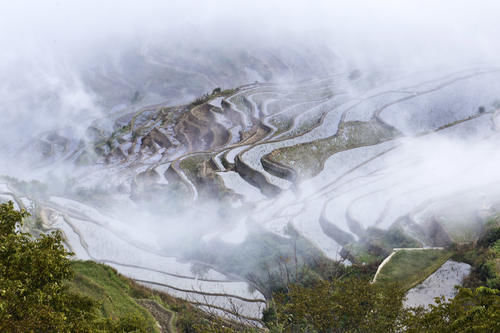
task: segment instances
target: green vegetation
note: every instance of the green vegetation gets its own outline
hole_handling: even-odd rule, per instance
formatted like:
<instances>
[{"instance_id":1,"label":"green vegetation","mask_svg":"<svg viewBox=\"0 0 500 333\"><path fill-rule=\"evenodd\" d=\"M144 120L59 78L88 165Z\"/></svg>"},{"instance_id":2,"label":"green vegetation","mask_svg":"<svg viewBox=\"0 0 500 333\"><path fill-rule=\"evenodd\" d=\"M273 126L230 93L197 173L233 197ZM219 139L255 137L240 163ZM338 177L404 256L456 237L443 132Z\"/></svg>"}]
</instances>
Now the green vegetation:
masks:
<instances>
[{"instance_id":1,"label":"green vegetation","mask_svg":"<svg viewBox=\"0 0 500 333\"><path fill-rule=\"evenodd\" d=\"M479 287L475 289L459 288L458 294L449 302L445 302L441 297L438 301L437 305L432 305L430 311L420 308L407 311L403 314L402 322L404 322L405 332L412 333L426 332L445 333L468 332L500 332L500 291L496 289L492 289L485 287Z\"/></svg>"},{"instance_id":2,"label":"green vegetation","mask_svg":"<svg viewBox=\"0 0 500 333\"><path fill-rule=\"evenodd\" d=\"M429 272L449 257L451 251L422 250L418 251L402 251L394 256L387 270L382 271L386 274L385 283L369 283L371 272L367 265L355 265L348 267L337 265L311 253L311 261L305 262L303 256L309 252L306 241L290 230L291 240L274 250L278 268L274 273L282 282L269 295L270 305L264 312L263 320L270 333L316 332L500 332L500 291L489 287L498 284L498 270L486 268L497 261L500 248L500 235L499 218L491 219L475 247L455 246L456 255L471 261L478 277L468 283L477 283L479 287L472 289L460 288L457 296L451 301L440 300L428 310L421 308L403 309L402 302L405 291L422 272ZM92 262L71 262L68 257L72 254L63 247L61 234L56 232L36 238L21 232L19 227L28 212L14 210L13 203L0 204L0 331L12 332L158 332L157 321L167 332L258 332L262 330L237 324L196 309L186 302L141 286L117 273L113 268ZM248 260L263 253L256 250L266 244L261 242L257 249L245 248L250 252ZM280 242L269 238L266 246ZM407 281L403 286L390 281ZM273 271L268 268L266 272L272 276ZM254 235L261 240L263 235Z\"/></svg>"},{"instance_id":3,"label":"green vegetation","mask_svg":"<svg viewBox=\"0 0 500 333\"><path fill-rule=\"evenodd\" d=\"M402 327L397 320L399 315L404 294L401 290L394 286L388 287L383 287L371 284L365 280L350 277L343 279L337 279L330 281L324 280L310 287L304 287L296 285L290 286L288 293L280 293L275 295L273 309L266 313L264 319L271 332L396 332Z\"/></svg>"},{"instance_id":4,"label":"green vegetation","mask_svg":"<svg viewBox=\"0 0 500 333\"><path fill-rule=\"evenodd\" d=\"M89 299L71 294L59 283L72 275L69 265L68 253L62 245L62 238L60 233L54 233L50 235L43 235L37 239L32 239L30 235L18 231L23 219L29 215L25 210L15 211L12 202L0 205L0 330L10 332L39 331L86 331L86 323L92 316L91 310L92 304Z\"/></svg>"},{"instance_id":5,"label":"green vegetation","mask_svg":"<svg viewBox=\"0 0 500 333\"><path fill-rule=\"evenodd\" d=\"M384 230L373 227L369 227L366 232L365 239L373 246L382 248L386 251L392 251L393 248L416 248L423 247L421 243L405 234L400 228L396 227L392 227L387 230Z\"/></svg>"},{"instance_id":6,"label":"green vegetation","mask_svg":"<svg viewBox=\"0 0 500 333\"><path fill-rule=\"evenodd\" d=\"M285 114L279 114L281 115L277 115L270 119L270 121L269 121L276 129L274 136L276 136L288 130L290 130L293 125L293 120L289 115Z\"/></svg>"},{"instance_id":7,"label":"green vegetation","mask_svg":"<svg viewBox=\"0 0 500 333\"><path fill-rule=\"evenodd\" d=\"M236 246L222 242L210 244L205 244L195 252L191 254L193 258L209 263L225 272L244 276L267 297L270 298L273 292L286 290L288 285L295 283L299 283L303 285L309 285L331 275L342 274L344 265L329 260L306 239L298 234L290 225L287 232L291 237L285 238L259 229L250 231L243 243Z\"/></svg>"},{"instance_id":8,"label":"green vegetation","mask_svg":"<svg viewBox=\"0 0 500 333\"><path fill-rule=\"evenodd\" d=\"M408 290L422 281L444 264L451 256L453 252L446 250L438 250L431 249L427 250L399 250L382 269L377 277L377 282L382 284L387 283L398 283L403 290Z\"/></svg>"},{"instance_id":9,"label":"green vegetation","mask_svg":"<svg viewBox=\"0 0 500 333\"><path fill-rule=\"evenodd\" d=\"M237 89L229 89L223 90L222 91L220 87L218 87L213 90L211 94L207 93L204 94L198 97L193 101L191 103L192 106L197 106L205 103L214 98L219 97L226 97L230 96L234 94L239 90Z\"/></svg>"},{"instance_id":10,"label":"green vegetation","mask_svg":"<svg viewBox=\"0 0 500 333\"><path fill-rule=\"evenodd\" d=\"M417 248L422 246L422 244L414 239L408 236L398 227L392 227L387 230L383 230L375 227L369 227L363 234L359 241L347 244L344 248L344 254L352 261L361 264L378 264L392 252L393 248Z\"/></svg>"},{"instance_id":11,"label":"green vegetation","mask_svg":"<svg viewBox=\"0 0 500 333\"><path fill-rule=\"evenodd\" d=\"M105 146L111 150L116 146L118 145L118 140L122 136L128 133L132 130L133 126L133 123L137 115L132 118L133 119L130 124L126 125L123 126L114 131L108 138L102 140L95 144L94 149L98 151L103 149L104 145ZM143 112L139 112L138 114L142 113Z\"/></svg>"},{"instance_id":12,"label":"green vegetation","mask_svg":"<svg viewBox=\"0 0 500 333\"><path fill-rule=\"evenodd\" d=\"M354 267L340 275L319 281L309 286L292 284L287 290L273 294L273 299L264 313L263 319L272 333L312 332L448 332L498 332L500 328L500 291L482 286L474 289L460 288L457 296L451 300L437 299L437 304L427 309L423 307L413 308L403 308L401 303L407 288L395 283L380 283L372 284Z\"/></svg>"},{"instance_id":13,"label":"green vegetation","mask_svg":"<svg viewBox=\"0 0 500 333\"><path fill-rule=\"evenodd\" d=\"M376 120L372 120L367 122L353 121L340 124L339 129L335 135L327 138L281 148L275 150L265 157L294 169L299 173L301 179L305 179L317 175L323 168L324 162L332 155L339 152L364 146L374 145L389 140L396 138L399 134L397 130Z\"/></svg>"},{"instance_id":14,"label":"green vegetation","mask_svg":"<svg viewBox=\"0 0 500 333\"><path fill-rule=\"evenodd\" d=\"M214 172L209 163L211 156L210 154L201 154L192 155L183 159L179 164L180 167L191 182L192 181L197 187L199 196L204 199L211 200L215 199L223 201L234 196L234 192L226 187L222 178Z\"/></svg>"},{"instance_id":15,"label":"green vegetation","mask_svg":"<svg viewBox=\"0 0 500 333\"><path fill-rule=\"evenodd\" d=\"M351 259L351 261L362 264L378 265L388 254L382 253L378 253L372 252L373 248L370 248L367 244L357 243L352 243L354 244L349 244L344 247L344 250L348 252L347 257Z\"/></svg>"},{"instance_id":16,"label":"green vegetation","mask_svg":"<svg viewBox=\"0 0 500 333\"><path fill-rule=\"evenodd\" d=\"M443 218L439 218L439 223L454 242L461 243L473 242L479 238L483 230L483 223L478 221L475 223L471 223L471 219L474 217L464 217L460 219L458 218L447 219Z\"/></svg>"},{"instance_id":17,"label":"green vegetation","mask_svg":"<svg viewBox=\"0 0 500 333\"><path fill-rule=\"evenodd\" d=\"M97 309L99 320L106 322L121 322L119 318L128 318L129 323L139 322L141 331L148 332L158 332L156 321L160 322L163 328L170 332L183 332L187 333L196 332L254 332L254 330L222 319L196 309L187 302L144 287L121 275L114 269L108 266L90 261L75 261L71 266L75 273L74 278L68 282L69 289L77 295L88 297L98 304ZM156 311L149 312L148 304L155 304ZM121 319L122 325L128 321ZM151 314L155 313L155 319Z\"/></svg>"},{"instance_id":18,"label":"green vegetation","mask_svg":"<svg viewBox=\"0 0 500 333\"><path fill-rule=\"evenodd\" d=\"M304 134L312 130L321 124L321 120L323 119L324 113L319 113L317 114L312 114L308 116L305 120L302 120L302 123L298 126L294 127L287 135L287 137L299 136Z\"/></svg>"},{"instance_id":19,"label":"green vegetation","mask_svg":"<svg viewBox=\"0 0 500 333\"><path fill-rule=\"evenodd\" d=\"M117 332L160 332L156 322L161 323L163 330L169 332L254 332L255 330L213 316L195 308L187 302L146 288L119 274L111 267L89 261L70 261L71 253L64 248L61 233L41 234L37 239L20 231L23 221L29 214L24 210L16 211L12 202L0 205L0 332Z\"/></svg>"},{"instance_id":20,"label":"green vegetation","mask_svg":"<svg viewBox=\"0 0 500 333\"><path fill-rule=\"evenodd\" d=\"M88 297L97 302L99 316L103 319L109 318L116 320L127 315L140 319L145 325L145 329L149 332L156 332L155 321L149 312L135 301L133 296L145 296L140 287L131 285L129 280L119 274L111 267L89 261L85 262L77 261L71 263L71 267L74 272L74 278L68 282L69 290L73 293Z\"/></svg>"},{"instance_id":21,"label":"green vegetation","mask_svg":"<svg viewBox=\"0 0 500 333\"><path fill-rule=\"evenodd\" d=\"M454 257L455 260L463 261L471 265L472 269L471 273L464 282L465 286L474 288L480 286L486 286L490 288L500 289L500 216L498 215L491 218L485 225L484 230L481 236L474 247L467 244L461 246L457 245L455 249L456 253Z\"/></svg>"},{"instance_id":22,"label":"green vegetation","mask_svg":"<svg viewBox=\"0 0 500 333\"><path fill-rule=\"evenodd\" d=\"M5 332L145 332L144 320L128 313L114 320L100 318L97 314L96 308L97 304L90 297L72 292L65 282L72 278L73 272L69 258L72 254L65 249L62 243L63 239L60 232L54 232L48 235L42 234L36 239L29 234L21 232L22 220L29 215L25 210L16 211L11 201L0 206L0 331Z\"/></svg>"},{"instance_id":23,"label":"green vegetation","mask_svg":"<svg viewBox=\"0 0 500 333\"><path fill-rule=\"evenodd\" d=\"M276 294L271 305L264 314L264 320L271 333L320 332L364 332L382 332L386 333L397 332L417 333L422 332L442 333L469 332L500 332L500 291L483 287L475 289L459 288L459 294L449 302L438 298L438 303L427 310L423 307L406 309L400 305L405 293L395 286L371 284L365 280L350 277L330 281L323 281L311 287L291 286L289 292Z\"/></svg>"},{"instance_id":24,"label":"green vegetation","mask_svg":"<svg viewBox=\"0 0 500 333\"><path fill-rule=\"evenodd\" d=\"M185 173L188 178L193 182L198 183L202 180L200 176L200 172L202 167L202 163L210 159L210 154L197 154L184 158L179 164L179 165Z\"/></svg>"}]
</instances>

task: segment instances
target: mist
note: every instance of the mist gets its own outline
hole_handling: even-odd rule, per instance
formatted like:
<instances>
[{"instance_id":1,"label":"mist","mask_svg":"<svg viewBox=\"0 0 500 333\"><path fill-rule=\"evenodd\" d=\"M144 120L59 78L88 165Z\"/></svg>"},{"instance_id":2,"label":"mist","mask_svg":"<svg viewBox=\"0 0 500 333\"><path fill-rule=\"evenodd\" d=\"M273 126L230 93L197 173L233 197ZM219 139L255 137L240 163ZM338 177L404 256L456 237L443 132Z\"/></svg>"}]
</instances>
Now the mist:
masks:
<instances>
[{"instance_id":1,"label":"mist","mask_svg":"<svg viewBox=\"0 0 500 333\"><path fill-rule=\"evenodd\" d=\"M77 258L110 263L125 274L154 283L164 282L155 268L171 274L168 283L176 286L183 277L240 283L230 291L260 298L265 292L257 280L247 275L269 264L267 249L278 259L296 251L305 263L314 255L344 261L340 254L345 243L363 241L368 228L391 229L405 218L425 227L429 221L438 220L455 237L466 237L453 226L476 227L498 211L500 95L499 60L500 4L496 1L341 1L120 1L19 1L2 3L0 14L0 116L0 175L19 178L9 184L15 195L43 211L46 230L62 229ZM39 180L48 187L42 196L19 190L21 181ZM190 113L201 104L212 117ZM409 233L425 246L432 246L428 240ZM329 223L342 237L326 233ZM260 244L271 239L271 250Z\"/></svg>"},{"instance_id":2,"label":"mist","mask_svg":"<svg viewBox=\"0 0 500 333\"><path fill-rule=\"evenodd\" d=\"M97 113L101 103L112 108L106 95L90 82L88 76L96 74L101 66L108 66L105 70L121 78L111 77L115 82L121 80L136 87L147 85L148 77L139 77L140 82L134 82L132 66L146 60L138 56L134 63L124 63L125 56L151 46L166 57L182 55L189 67L201 66L208 60L198 55L206 51L217 50L224 55L235 55L239 50L257 54L268 49L295 50L302 47L309 47L307 55L313 63L322 57L322 47L331 50L338 59L329 58L336 71L359 68L371 71L405 73L442 66L460 66L495 62L499 44L496 34L499 25L496 15L498 4L494 1L483 1L479 4L472 4L468 1L378 1L316 1L305 3L297 1L260 1L256 2L208 1L157 1L147 0L139 6L133 1L122 1L119 5L111 1L44 1L22 1L2 4L0 41L5 46L1 58L3 114L21 115L34 109L51 125L64 123L64 114L71 118L82 109ZM232 82L215 76L207 85L238 85L244 83L239 77ZM28 104L27 100L51 96L58 99L61 105L51 105L52 101L36 101L38 107ZM182 94L170 95L164 90L164 94L174 103L184 100ZM112 102L118 104L130 101L121 96ZM192 98L204 92L200 89L188 97ZM313 75L327 75L331 73L312 72ZM51 113L43 113L46 103ZM267 80L279 81L279 76ZM287 76L286 79L306 79Z\"/></svg>"}]
</instances>

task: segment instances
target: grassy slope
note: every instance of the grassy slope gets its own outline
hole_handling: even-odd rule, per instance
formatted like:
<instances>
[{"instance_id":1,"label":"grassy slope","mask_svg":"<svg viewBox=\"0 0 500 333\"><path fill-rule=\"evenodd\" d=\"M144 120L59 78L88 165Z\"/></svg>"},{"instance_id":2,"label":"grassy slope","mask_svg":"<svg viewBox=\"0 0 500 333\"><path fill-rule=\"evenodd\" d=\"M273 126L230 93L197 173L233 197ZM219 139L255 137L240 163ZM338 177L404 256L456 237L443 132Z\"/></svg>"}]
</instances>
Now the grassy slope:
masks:
<instances>
[{"instance_id":1,"label":"grassy slope","mask_svg":"<svg viewBox=\"0 0 500 333\"><path fill-rule=\"evenodd\" d=\"M90 261L75 261L72 263L75 275L72 281L68 282L69 286L72 291L92 298L100 303L100 315L104 318L117 319L126 315L137 315L146 319L148 325L145 329L149 332L160 332L155 320L156 317L163 325L163 330L169 332L206 332L208 328L219 325L221 327L235 326L235 331L244 331L245 327L215 318L191 305L185 301L157 291L144 287L121 275L111 267ZM151 313L139 303L145 305L152 309Z\"/></svg>"},{"instance_id":2,"label":"grassy slope","mask_svg":"<svg viewBox=\"0 0 500 333\"><path fill-rule=\"evenodd\" d=\"M400 283L406 291L421 282L443 265L451 256L452 252L445 250L432 250L410 251L406 251L398 251L386 265L382 269L377 278L377 282L385 283L392 282Z\"/></svg>"},{"instance_id":3,"label":"grassy slope","mask_svg":"<svg viewBox=\"0 0 500 333\"><path fill-rule=\"evenodd\" d=\"M103 317L108 318L117 319L122 316L135 314L146 319L148 323L148 329L152 332L159 332L154 319L150 313L136 302L133 296L143 296L139 287L136 289L130 284L128 279L120 275L111 267L89 261L76 261L72 263L75 274L74 278L69 284L72 291L88 296L96 300L101 304L99 309Z\"/></svg>"}]
</instances>

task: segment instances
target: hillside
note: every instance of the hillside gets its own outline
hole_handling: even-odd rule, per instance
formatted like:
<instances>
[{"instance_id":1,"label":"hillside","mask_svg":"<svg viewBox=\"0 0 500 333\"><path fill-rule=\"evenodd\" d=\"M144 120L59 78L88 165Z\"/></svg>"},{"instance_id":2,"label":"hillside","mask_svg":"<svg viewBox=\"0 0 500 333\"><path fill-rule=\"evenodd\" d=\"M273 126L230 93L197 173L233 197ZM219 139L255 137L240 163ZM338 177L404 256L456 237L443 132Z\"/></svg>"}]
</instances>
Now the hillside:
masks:
<instances>
[{"instance_id":1,"label":"hillside","mask_svg":"<svg viewBox=\"0 0 500 333\"><path fill-rule=\"evenodd\" d=\"M286 84L256 83L227 90L217 88L185 105L175 106L156 105L136 108L131 106L94 121L87 129L85 140L61 131L51 131L37 138L31 150L43 162L38 172L61 170L65 175L56 186L4 177L2 196L29 210L34 215L27 227L34 234L55 229L63 230L68 246L78 259L103 262L142 284L185 299L195 305L212 309L232 319L236 316L245 323L258 323L271 293L286 282L298 278L286 272L320 261L378 265L394 248L441 246L476 240L486 220L498 210L497 187L475 175L489 173L491 165L485 164L473 155L463 158L471 150L453 141L458 137L467 139L472 148L487 141L486 149L498 139L498 95L495 88L499 73L497 69L485 67L438 72L428 72L369 85L362 72L335 75L325 78ZM435 156L432 148L441 145L447 157Z\"/></svg>"},{"instance_id":2,"label":"hillside","mask_svg":"<svg viewBox=\"0 0 500 333\"><path fill-rule=\"evenodd\" d=\"M293 333L304 332L327 333L500 332L500 148L500 19L500 1L486 0L476 3L452 0L382 1L185 0L181 1L146 0L139 1L47 0L41 1L4 1L0 14L0 128L0 332L66 332Z\"/></svg>"}]
</instances>

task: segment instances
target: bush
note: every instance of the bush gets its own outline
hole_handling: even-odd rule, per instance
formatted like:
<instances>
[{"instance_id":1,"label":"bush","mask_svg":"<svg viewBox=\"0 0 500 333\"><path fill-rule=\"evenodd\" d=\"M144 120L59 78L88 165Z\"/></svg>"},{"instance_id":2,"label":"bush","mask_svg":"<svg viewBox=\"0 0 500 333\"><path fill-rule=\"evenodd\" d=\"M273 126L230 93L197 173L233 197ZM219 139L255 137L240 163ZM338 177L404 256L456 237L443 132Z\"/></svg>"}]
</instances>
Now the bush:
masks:
<instances>
[{"instance_id":1,"label":"bush","mask_svg":"<svg viewBox=\"0 0 500 333\"><path fill-rule=\"evenodd\" d=\"M24 218L30 215L24 210L16 211L12 202L0 205L0 332L143 332L144 322L139 318L126 316L116 321L108 320L103 321L98 319L97 312L98 303L87 296L71 292L67 283L73 276L74 272L69 257L73 254L64 248L62 234L57 231L34 238L29 234L20 231Z\"/></svg>"},{"instance_id":2,"label":"bush","mask_svg":"<svg viewBox=\"0 0 500 333\"><path fill-rule=\"evenodd\" d=\"M322 281L311 287L303 287L295 284L289 288L289 293L275 294L276 308L276 315L268 314L266 324L271 330L278 328L284 332L395 332L400 328L397 320L404 292L394 286L379 286L357 278L347 278L342 280Z\"/></svg>"},{"instance_id":3,"label":"bush","mask_svg":"<svg viewBox=\"0 0 500 333\"><path fill-rule=\"evenodd\" d=\"M62 243L62 236L60 232L54 232L48 235L43 234L35 240L29 234L20 232L23 218L30 216L25 210L15 211L12 202L0 205L0 269L0 331L13 332L62 332L66 331L81 332L91 331L88 323L95 318L95 305L89 298L70 293L62 282L72 277L69 257L72 253L66 251Z\"/></svg>"},{"instance_id":4,"label":"bush","mask_svg":"<svg viewBox=\"0 0 500 333\"><path fill-rule=\"evenodd\" d=\"M500 240L500 227L491 227L493 228L488 228L482 236L478 239L477 244L480 247L486 248L489 247L499 240Z\"/></svg>"}]
</instances>

